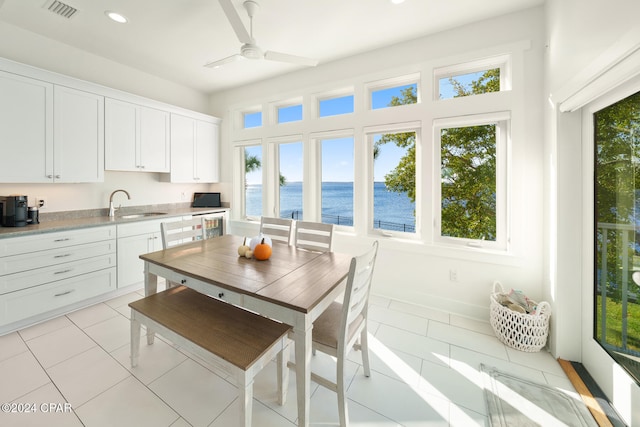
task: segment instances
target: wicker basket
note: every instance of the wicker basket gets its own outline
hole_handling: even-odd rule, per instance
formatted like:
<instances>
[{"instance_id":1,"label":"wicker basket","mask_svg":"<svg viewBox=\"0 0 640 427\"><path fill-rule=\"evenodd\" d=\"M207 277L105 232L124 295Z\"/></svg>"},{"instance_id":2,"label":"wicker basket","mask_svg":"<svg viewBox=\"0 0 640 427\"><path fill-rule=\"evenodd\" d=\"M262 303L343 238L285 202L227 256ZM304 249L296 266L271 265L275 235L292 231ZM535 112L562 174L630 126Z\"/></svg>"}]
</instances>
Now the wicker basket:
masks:
<instances>
[{"instance_id":1,"label":"wicker basket","mask_svg":"<svg viewBox=\"0 0 640 427\"><path fill-rule=\"evenodd\" d=\"M545 346L547 340L549 328L549 320L551 313L550 305L546 302L542 302L537 305L536 314L519 313L502 305L498 302L498 296L505 293L500 282L494 282L493 288L493 292L490 296L490 322L495 334L502 342L511 347L524 352L537 352Z\"/></svg>"}]
</instances>

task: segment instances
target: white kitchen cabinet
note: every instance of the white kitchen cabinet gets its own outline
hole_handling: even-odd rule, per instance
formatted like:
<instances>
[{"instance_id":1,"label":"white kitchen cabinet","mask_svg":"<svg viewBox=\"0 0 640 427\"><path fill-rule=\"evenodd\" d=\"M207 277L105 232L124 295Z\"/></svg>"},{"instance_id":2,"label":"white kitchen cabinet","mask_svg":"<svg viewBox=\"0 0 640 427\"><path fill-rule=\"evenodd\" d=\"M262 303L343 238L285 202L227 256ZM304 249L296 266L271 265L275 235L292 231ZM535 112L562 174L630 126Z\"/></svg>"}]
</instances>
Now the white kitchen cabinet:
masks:
<instances>
[{"instance_id":1,"label":"white kitchen cabinet","mask_svg":"<svg viewBox=\"0 0 640 427\"><path fill-rule=\"evenodd\" d=\"M210 183L219 181L219 132L218 125L213 123L171 113L171 182L186 183Z\"/></svg>"},{"instance_id":2,"label":"white kitchen cabinet","mask_svg":"<svg viewBox=\"0 0 640 427\"><path fill-rule=\"evenodd\" d=\"M110 98L105 98L105 169L110 170L156 172L170 172L170 150L169 113L164 111Z\"/></svg>"},{"instance_id":3,"label":"white kitchen cabinet","mask_svg":"<svg viewBox=\"0 0 640 427\"><path fill-rule=\"evenodd\" d=\"M41 234L19 237L0 239L0 334L32 322L40 321L58 310L104 294L116 290L116 226L106 226Z\"/></svg>"},{"instance_id":4,"label":"white kitchen cabinet","mask_svg":"<svg viewBox=\"0 0 640 427\"><path fill-rule=\"evenodd\" d=\"M162 241L160 231L161 223L167 221L179 221L182 217L176 217L157 220L143 221L132 223L117 225L118 238L117 243L118 267L118 288L139 284L144 282L144 263L139 257L140 255L156 251L162 249Z\"/></svg>"},{"instance_id":5,"label":"white kitchen cabinet","mask_svg":"<svg viewBox=\"0 0 640 427\"><path fill-rule=\"evenodd\" d=\"M0 183L100 182L104 180L104 132L103 97L90 93L48 83L34 79L0 71L0 139L3 151L0 157Z\"/></svg>"},{"instance_id":6,"label":"white kitchen cabinet","mask_svg":"<svg viewBox=\"0 0 640 427\"><path fill-rule=\"evenodd\" d=\"M70 88L56 85L54 89L54 138L53 163L52 167L47 167L46 176L54 182L66 183L83 182L104 182L104 97L99 95Z\"/></svg>"},{"instance_id":7,"label":"white kitchen cabinet","mask_svg":"<svg viewBox=\"0 0 640 427\"><path fill-rule=\"evenodd\" d=\"M10 73L0 71L0 139L2 146L2 153L0 157L0 182L7 183L27 183L50 182L46 175L47 165L53 166L53 84Z\"/></svg>"}]
</instances>

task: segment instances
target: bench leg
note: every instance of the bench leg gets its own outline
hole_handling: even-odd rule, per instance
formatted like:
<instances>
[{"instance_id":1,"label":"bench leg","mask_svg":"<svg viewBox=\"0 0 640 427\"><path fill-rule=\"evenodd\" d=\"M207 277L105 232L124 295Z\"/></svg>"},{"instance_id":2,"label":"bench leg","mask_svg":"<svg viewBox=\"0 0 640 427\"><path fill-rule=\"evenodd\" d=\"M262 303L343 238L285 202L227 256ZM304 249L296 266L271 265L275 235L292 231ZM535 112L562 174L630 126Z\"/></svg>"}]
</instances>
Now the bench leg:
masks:
<instances>
[{"instance_id":1,"label":"bench leg","mask_svg":"<svg viewBox=\"0 0 640 427\"><path fill-rule=\"evenodd\" d=\"M286 402L289 378L289 370L288 366L289 352L289 340L285 337L284 345L282 350L278 353L277 358L277 376L278 398L278 405L283 406Z\"/></svg>"},{"instance_id":2,"label":"bench leg","mask_svg":"<svg viewBox=\"0 0 640 427\"><path fill-rule=\"evenodd\" d=\"M244 427L251 427L252 423L252 414L253 392L253 378L249 378L247 372L243 372L242 379L238 385L240 406L240 425Z\"/></svg>"},{"instance_id":3,"label":"bench leg","mask_svg":"<svg viewBox=\"0 0 640 427\"><path fill-rule=\"evenodd\" d=\"M131 337L130 348L131 366L136 367L138 363L139 349L140 345L141 323L137 319L135 311L132 308L130 328L131 326Z\"/></svg>"}]
</instances>

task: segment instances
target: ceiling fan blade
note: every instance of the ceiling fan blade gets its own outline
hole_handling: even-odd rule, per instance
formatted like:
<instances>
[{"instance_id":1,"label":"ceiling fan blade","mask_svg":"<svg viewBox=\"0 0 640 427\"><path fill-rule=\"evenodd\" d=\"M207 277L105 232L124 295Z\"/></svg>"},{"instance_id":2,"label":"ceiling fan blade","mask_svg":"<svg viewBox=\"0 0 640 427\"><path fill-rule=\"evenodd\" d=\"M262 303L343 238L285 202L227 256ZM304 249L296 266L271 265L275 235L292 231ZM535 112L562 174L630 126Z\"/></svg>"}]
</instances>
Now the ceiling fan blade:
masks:
<instances>
[{"instance_id":1,"label":"ceiling fan blade","mask_svg":"<svg viewBox=\"0 0 640 427\"><path fill-rule=\"evenodd\" d=\"M271 51L266 51L263 57L267 60L285 62L294 64L314 67L320 62L316 59L314 59L293 55Z\"/></svg>"},{"instance_id":2,"label":"ceiling fan blade","mask_svg":"<svg viewBox=\"0 0 640 427\"><path fill-rule=\"evenodd\" d=\"M222 59L210 62L204 65L204 67L211 68L218 68L223 65L240 60L244 59L243 55L238 54L236 54Z\"/></svg>"},{"instance_id":3,"label":"ceiling fan blade","mask_svg":"<svg viewBox=\"0 0 640 427\"><path fill-rule=\"evenodd\" d=\"M238 13L231 0L219 0L219 2L239 41L244 44L253 42L251 36L244 25Z\"/></svg>"}]
</instances>

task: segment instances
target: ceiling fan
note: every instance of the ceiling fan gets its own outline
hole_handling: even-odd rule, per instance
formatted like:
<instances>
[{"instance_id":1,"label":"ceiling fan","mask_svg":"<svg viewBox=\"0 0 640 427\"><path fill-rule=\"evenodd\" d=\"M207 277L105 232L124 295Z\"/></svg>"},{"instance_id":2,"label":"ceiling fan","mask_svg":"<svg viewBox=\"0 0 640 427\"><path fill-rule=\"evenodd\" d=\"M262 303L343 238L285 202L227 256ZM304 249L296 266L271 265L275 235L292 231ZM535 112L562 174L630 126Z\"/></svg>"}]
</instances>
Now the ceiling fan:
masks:
<instances>
[{"instance_id":1,"label":"ceiling fan","mask_svg":"<svg viewBox=\"0 0 640 427\"><path fill-rule=\"evenodd\" d=\"M228 63L243 59L262 59L290 63L298 65L311 66L316 66L319 61L314 59L272 51L263 52L253 37L253 18L260 5L254 0L244 0L243 6L247 12L250 22L250 27L248 32L231 0L219 0L221 6L240 42L243 43L239 53L225 58L207 63L204 67L217 68Z\"/></svg>"}]
</instances>

